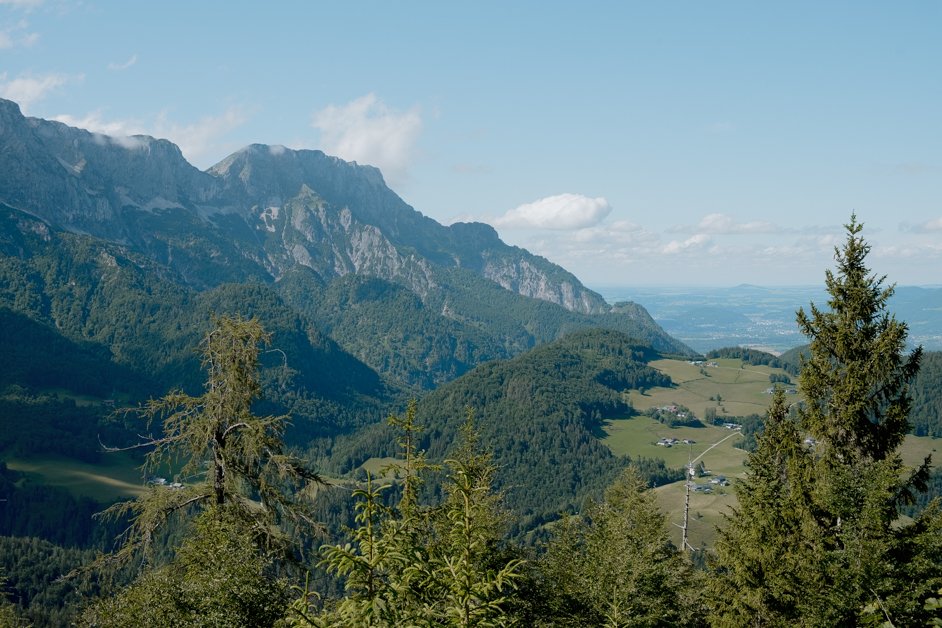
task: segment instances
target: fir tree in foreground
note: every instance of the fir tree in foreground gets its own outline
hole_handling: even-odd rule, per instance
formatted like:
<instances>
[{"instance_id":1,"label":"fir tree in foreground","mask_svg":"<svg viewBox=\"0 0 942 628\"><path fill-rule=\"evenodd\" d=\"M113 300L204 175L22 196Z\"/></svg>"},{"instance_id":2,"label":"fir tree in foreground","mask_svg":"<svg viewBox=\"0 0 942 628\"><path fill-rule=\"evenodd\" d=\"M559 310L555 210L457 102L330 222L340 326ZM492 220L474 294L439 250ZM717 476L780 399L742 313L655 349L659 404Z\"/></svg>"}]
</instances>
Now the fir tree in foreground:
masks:
<instances>
[{"instance_id":1,"label":"fir tree in foreground","mask_svg":"<svg viewBox=\"0 0 942 628\"><path fill-rule=\"evenodd\" d=\"M781 394L777 394L770 409L766 432L747 462L747 478L736 487L740 504L718 541L712 619L716 625L782 626L787 625L828 626L889 622L893 625L921 625L928 620L925 602L942 583L942 509L936 499L914 522L900 520L899 508L925 487L930 459L914 470L905 468L898 452L908 430L909 385L918 370L921 349L906 353L907 326L887 312L887 302L894 290L864 265L870 247L860 235L863 226L852 216L843 248L836 251L837 272L827 271L828 309L799 310L797 318L802 332L810 338L810 356L801 363L800 385L806 401L792 418Z\"/></svg>"},{"instance_id":2,"label":"fir tree in foreground","mask_svg":"<svg viewBox=\"0 0 942 628\"><path fill-rule=\"evenodd\" d=\"M371 479L353 494L357 501L357 526L351 531L352 543L324 547L322 567L345 578L345 597L330 602L319 612L312 610L306 596L296 601L288 620L295 627L418 626L440 626L479 627L512 625L514 619L508 610L522 568L520 559L502 560L498 550L502 524L499 495L492 488L494 470L489 455L480 451L470 412L462 433L460 446L445 463L448 473L444 487L447 498L436 507L419 506L414 493L421 469L426 468L423 453L415 451L415 408L412 404L404 420L393 417L391 422L403 430L404 486L398 508L384 507L380 498L383 487L375 487Z\"/></svg>"}]
</instances>

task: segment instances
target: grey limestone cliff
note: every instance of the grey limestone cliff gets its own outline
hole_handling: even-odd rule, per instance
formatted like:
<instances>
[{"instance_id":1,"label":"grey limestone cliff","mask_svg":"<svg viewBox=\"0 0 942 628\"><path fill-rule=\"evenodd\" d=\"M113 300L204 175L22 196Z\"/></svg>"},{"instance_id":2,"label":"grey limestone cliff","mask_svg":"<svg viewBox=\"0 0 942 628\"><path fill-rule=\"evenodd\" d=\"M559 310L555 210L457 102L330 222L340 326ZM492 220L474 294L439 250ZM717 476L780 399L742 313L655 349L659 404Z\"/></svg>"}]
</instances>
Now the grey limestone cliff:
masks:
<instances>
[{"instance_id":1,"label":"grey limestone cliff","mask_svg":"<svg viewBox=\"0 0 942 628\"><path fill-rule=\"evenodd\" d=\"M438 283L439 269L464 268L519 294L555 303L573 312L592 314L609 310L603 299L565 270L522 249L504 244L490 226L472 222L444 226L413 209L389 188L376 168L347 162L315 150L296 150L256 144L240 150L204 172L189 164L174 143L145 136L114 138L23 115L15 103L0 99L0 202L38 217L59 228L126 244L172 267L197 287L249 277L276 280L296 264L309 267L326 280L353 272L402 283L424 298ZM207 260L214 269L209 273L197 267Z\"/></svg>"}]
</instances>

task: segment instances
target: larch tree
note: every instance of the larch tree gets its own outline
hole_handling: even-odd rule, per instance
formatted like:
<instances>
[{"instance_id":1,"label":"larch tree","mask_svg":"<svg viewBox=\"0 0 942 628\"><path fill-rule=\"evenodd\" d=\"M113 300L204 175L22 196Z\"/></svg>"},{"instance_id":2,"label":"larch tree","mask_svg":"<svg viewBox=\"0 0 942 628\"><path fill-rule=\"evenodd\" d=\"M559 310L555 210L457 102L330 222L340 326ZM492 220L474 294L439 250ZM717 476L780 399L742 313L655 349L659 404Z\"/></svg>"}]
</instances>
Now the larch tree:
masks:
<instances>
[{"instance_id":1,"label":"larch tree","mask_svg":"<svg viewBox=\"0 0 942 628\"><path fill-rule=\"evenodd\" d=\"M307 531L317 528L309 509L310 498L321 478L301 460L285 452L283 437L287 416L256 416L252 406L261 396L259 349L271 339L256 319L220 317L201 343L202 363L207 375L204 394L194 397L177 390L159 399L152 400L137 411L150 424L160 421L164 435L145 438L137 447L149 448L143 472L150 476L164 469L179 467L178 482L151 485L139 498L114 505L103 513L108 516L129 516L131 523L121 539L121 547L109 557L120 562L149 549L159 531L171 520L191 518L207 509L228 521L237 520L259 549L266 552L288 552Z\"/></svg>"}]
</instances>

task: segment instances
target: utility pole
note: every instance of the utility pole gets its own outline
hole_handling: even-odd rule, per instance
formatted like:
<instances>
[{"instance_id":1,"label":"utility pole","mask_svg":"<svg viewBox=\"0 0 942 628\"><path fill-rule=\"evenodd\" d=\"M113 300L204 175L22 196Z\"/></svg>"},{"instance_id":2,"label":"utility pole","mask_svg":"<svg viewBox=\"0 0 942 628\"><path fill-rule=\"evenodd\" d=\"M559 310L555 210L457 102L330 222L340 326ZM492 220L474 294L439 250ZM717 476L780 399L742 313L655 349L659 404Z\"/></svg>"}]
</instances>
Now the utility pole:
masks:
<instances>
[{"instance_id":1,"label":"utility pole","mask_svg":"<svg viewBox=\"0 0 942 628\"><path fill-rule=\"evenodd\" d=\"M686 468L685 489L685 497L683 523L680 527L682 531L682 537L680 551L683 552L689 549L694 552L693 546L688 542L689 508L690 488L693 481L694 473L694 468L692 458L692 446L688 444L688 464Z\"/></svg>"}]
</instances>

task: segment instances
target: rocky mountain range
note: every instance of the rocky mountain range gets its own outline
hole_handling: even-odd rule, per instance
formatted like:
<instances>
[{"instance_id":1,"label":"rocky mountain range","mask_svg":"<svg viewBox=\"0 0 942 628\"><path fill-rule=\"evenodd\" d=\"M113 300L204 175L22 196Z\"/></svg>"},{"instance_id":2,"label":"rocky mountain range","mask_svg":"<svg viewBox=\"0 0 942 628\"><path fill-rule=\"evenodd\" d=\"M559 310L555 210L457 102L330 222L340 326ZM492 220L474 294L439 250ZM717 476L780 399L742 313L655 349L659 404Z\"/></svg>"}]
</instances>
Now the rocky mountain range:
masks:
<instances>
[{"instance_id":1,"label":"rocky mountain range","mask_svg":"<svg viewBox=\"0 0 942 628\"><path fill-rule=\"evenodd\" d=\"M145 136L115 138L22 114L16 103L0 99L0 204L24 219L4 221L30 231L45 230L80 235L117 250L149 261L149 272L159 272L163 279L198 292L227 284L257 283L275 287L290 305L310 318L328 334L337 329L339 344L385 376L392 367L375 350L401 331L401 321L377 321L375 308L365 322L363 301L377 303L403 289L418 301L403 301L421 324L398 348L408 356L396 380L426 388L453 378L484 360L510 356L579 328L602 326L622 331L664 352L689 353L689 349L663 332L643 308L630 302L611 306L569 272L543 258L502 242L493 228L482 223L441 224L417 212L388 187L378 169L344 161L317 151L252 144L203 172L193 167L172 142ZM334 299L336 307L324 307L316 297ZM8 245L18 237L7 232L4 237ZM448 341L432 337L437 328ZM374 280L370 289L355 284ZM30 251L7 251L15 257Z\"/></svg>"},{"instance_id":2,"label":"rocky mountain range","mask_svg":"<svg viewBox=\"0 0 942 628\"><path fill-rule=\"evenodd\" d=\"M43 219L55 227L129 245L176 269L187 282L199 287L224 279L240 279L247 274L275 281L296 265L308 266L326 281L352 272L374 276L404 284L423 298L442 283L438 268L466 268L519 294L556 303L573 312L592 314L608 310L604 300L566 271L522 249L505 245L489 225L465 222L446 227L417 212L386 186L379 169L342 161L315 150L289 150L278 146L250 145L203 172L188 163L174 143L145 136L114 138L70 127L61 123L23 116L15 103L3 99L0 103L0 202ZM216 268L214 273L196 272L206 262Z\"/></svg>"}]
</instances>

